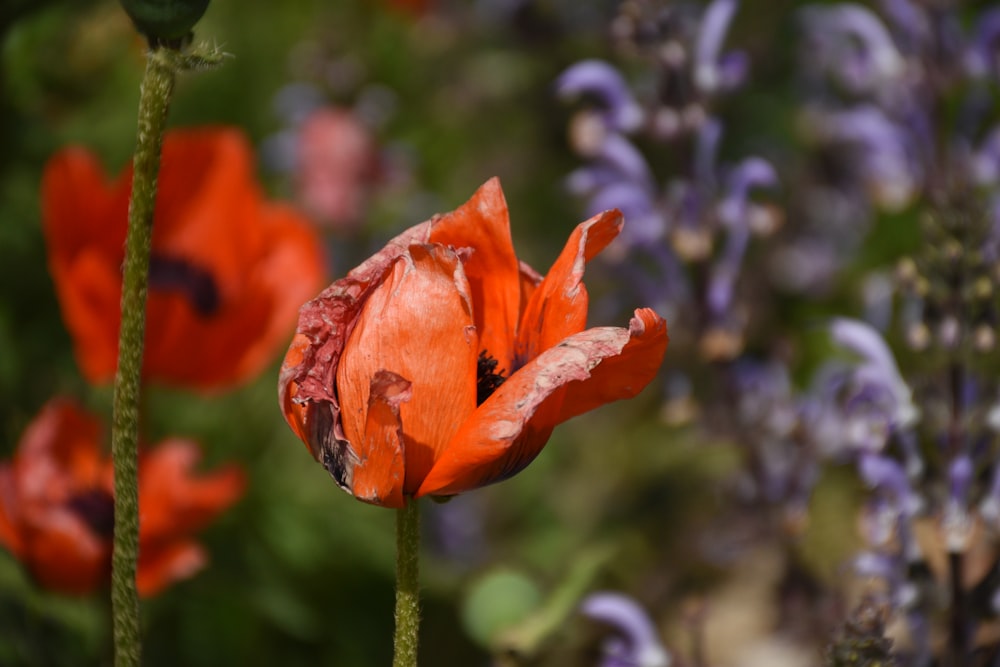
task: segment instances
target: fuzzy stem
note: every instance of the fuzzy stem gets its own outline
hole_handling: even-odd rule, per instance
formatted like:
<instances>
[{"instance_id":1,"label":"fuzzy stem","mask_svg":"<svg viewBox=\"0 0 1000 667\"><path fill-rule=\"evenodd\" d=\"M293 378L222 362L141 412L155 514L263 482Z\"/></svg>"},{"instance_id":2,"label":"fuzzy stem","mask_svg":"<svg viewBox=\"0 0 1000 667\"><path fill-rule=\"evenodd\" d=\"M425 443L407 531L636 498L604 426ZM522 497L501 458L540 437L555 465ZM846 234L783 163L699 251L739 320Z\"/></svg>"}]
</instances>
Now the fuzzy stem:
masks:
<instances>
[{"instance_id":1,"label":"fuzzy stem","mask_svg":"<svg viewBox=\"0 0 1000 667\"><path fill-rule=\"evenodd\" d=\"M397 549L396 578L397 576L393 667L416 667L419 629L419 547L420 543L419 524L419 507L416 499L408 498L404 507L398 510L396 527Z\"/></svg>"},{"instance_id":2,"label":"fuzzy stem","mask_svg":"<svg viewBox=\"0 0 1000 667\"><path fill-rule=\"evenodd\" d=\"M146 301L158 172L167 114L176 76L174 60L165 48L149 51L144 78L141 84L132 194L129 210L124 265L118 363L114 391L112 446L115 504L111 594L115 658L115 667L136 667L140 664L141 648L138 595L135 581L139 548L138 501L138 439Z\"/></svg>"}]
</instances>

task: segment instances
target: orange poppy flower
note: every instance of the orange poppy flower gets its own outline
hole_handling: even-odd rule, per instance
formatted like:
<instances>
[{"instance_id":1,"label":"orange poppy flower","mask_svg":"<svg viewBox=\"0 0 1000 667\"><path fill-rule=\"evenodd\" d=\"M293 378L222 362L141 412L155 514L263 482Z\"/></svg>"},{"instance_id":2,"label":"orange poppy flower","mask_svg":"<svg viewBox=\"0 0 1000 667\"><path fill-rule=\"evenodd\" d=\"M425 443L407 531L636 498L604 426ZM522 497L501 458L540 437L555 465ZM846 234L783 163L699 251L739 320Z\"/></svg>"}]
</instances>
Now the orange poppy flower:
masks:
<instances>
[{"instance_id":1,"label":"orange poppy flower","mask_svg":"<svg viewBox=\"0 0 1000 667\"><path fill-rule=\"evenodd\" d=\"M453 495L504 479L522 470L542 449L555 425L612 400L635 396L654 378L668 343L665 321L649 309L636 310L628 328L602 327L585 330L588 296L582 280L585 264L614 239L623 226L619 211L607 211L579 225L545 278L517 259L512 245L506 204L497 179L483 185L466 205L409 229L301 309L298 328L281 370L278 395L286 420L341 487L365 502L399 508L407 495Z\"/></svg>"},{"instance_id":2,"label":"orange poppy flower","mask_svg":"<svg viewBox=\"0 0 1000 667\"><path fill-rule=\"evenodd\" d=\"M255 376L272 359L290 332L298 305L322 286L324 271L320 241L307 222L289 206L265 202L252 174L252 152L245 138L235 129L214 128L169 132L164 143L153 234L143 376L174 385L203 390L221 389ZM107 180L95 156L81 148L68 148L52 156L45 170L42 187L42 208L49 263L65 323L72 335L76 357L85 377L94 384L110 381L116 371L123 257L131 183L131 167L114 182Z\"/></svg>"},{"instance_id":3,"label":"orange poppy flower","mask_svg":"<svg viewBox=\"0 0 1000 667\"><path fill-rule=\"evenodd\" d=\"M0 543L23 562L42 587L66 594L86 594L110 581L114 510L112 461L100 449L101 423L66 400L56 399L47 404L23 434L12 462L0 464ZM242 470L231 466L201 476L193 470L201 454L196 444L188 440L170 439L139 456L140 550L137 574L137 590L146 597L157 593L173 582L191 576L205 565L207 558L201 546L190 537L241 496L246 482Z\"/></svg>"}]
</instances>

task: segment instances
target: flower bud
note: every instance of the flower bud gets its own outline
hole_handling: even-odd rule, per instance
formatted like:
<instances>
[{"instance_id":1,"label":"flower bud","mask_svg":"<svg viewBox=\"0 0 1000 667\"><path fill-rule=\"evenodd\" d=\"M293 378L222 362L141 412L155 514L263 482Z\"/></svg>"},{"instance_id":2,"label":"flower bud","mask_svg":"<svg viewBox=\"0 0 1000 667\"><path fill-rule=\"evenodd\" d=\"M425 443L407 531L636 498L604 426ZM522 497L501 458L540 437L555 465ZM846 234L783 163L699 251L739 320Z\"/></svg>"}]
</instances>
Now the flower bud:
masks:
<instances>
[{"instance_id":1,"label":"flower bud","mask_svg":"<svg viewBox=\"0 0 1000 667\"><path fill-rule=\"evenodd\" d=\"M180 40L186 37L207 9L210 0L121 0L121 4L138 30L149 39L151 44Z\"/></svg>"}]
</instances>

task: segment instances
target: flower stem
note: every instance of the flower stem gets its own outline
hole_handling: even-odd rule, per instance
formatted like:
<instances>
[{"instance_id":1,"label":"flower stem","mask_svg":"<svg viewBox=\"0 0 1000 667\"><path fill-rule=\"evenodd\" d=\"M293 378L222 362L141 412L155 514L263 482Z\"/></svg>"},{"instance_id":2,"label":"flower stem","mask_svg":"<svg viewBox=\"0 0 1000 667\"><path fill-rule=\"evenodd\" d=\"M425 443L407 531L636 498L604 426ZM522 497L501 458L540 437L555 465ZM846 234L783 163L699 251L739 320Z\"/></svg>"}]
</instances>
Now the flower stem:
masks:
<instances>
[{"instance_id":1,"label":"flower stem","mask_svg":"<svg viewBox=\"0 0 1000 667\"><path fill-rule=\"evenodd\" d=\"M404 507L397 511L396 535L397 541L397 555L396 574L397 578L393 667L416 667L419 629L419 547L420 543L419 524L419 508L417 500L408 498Z\"/></svg>"},{"instance_id":2,"label":"flower stem","mask_svg":"<svg viewBox=\"0 0 1000 667\"><path fill-rule=\"evenodd\" d=\"M176 77L176 62L164 48L149 51L140 93L136 150L134 157L134 172L125 250L118 363L114 392L112 443L115 499L111 594L115 660L115 667L136 667L140 664L141 649L138 596L135 581L139 549L138 500L138 447L139 413L147 289L158 173L167 113Z\"/></svg>"}]
</instances>

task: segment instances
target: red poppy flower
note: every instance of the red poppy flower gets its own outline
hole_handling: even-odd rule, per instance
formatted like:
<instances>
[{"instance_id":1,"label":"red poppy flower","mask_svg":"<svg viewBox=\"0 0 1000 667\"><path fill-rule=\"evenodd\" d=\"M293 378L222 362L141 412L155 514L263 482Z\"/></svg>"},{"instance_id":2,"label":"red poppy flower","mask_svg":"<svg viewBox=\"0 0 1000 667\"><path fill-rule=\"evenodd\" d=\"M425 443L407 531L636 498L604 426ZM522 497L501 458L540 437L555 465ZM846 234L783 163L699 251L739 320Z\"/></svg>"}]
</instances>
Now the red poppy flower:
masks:
<instances>
[{"instance_id":1,"label":"red poppy flower","mask_svg":"<svg viewBox=\"0 0 1000 667\"><path fill-rule=\"evenodd\" d=\"M170 132L164 142L153 236L144 367L144 377L176 385L204 390L220 389L250 378L263 369L289 334L298 305L321 287L324 273L320 242L308 223L288 206L265 202L252 174L252 153L246 140L237 130L220 128ZM131 181L131 167L112 183L105 176L95 156L81 148L69 148L53 156L46 167L42 187L43 220L50 266L64 319L72 335L77 360L88 381L99 383L111 380L116 370L123 255Z\"/></svg>"},{"instance_id":2,"label":"red poppy flower","mask_svg":"<svg viewBox=\"0 0 1000 667\"><path fill-rule=\"evenodd\" d=\"M56 399L47 404L25 431L12 462L0 464L0 543L23 562L42 586L63 593L85 595L110 580L113 525L113 463L100 449L101 426L98 421L66 400ZM136 587L143 596L154 595L173 582L190 576L203 567L207 558L203 548L190 537L241 496L246 482L242 470L230 466L206 475L195 474L194 467L201 455L196 443L172 438L139 456L140 548Z\"/></svg>"},{"instance_id":3,"label":"red poppy flower","mask_svg":"<svg viewBox=\"0 0 1000 667\"><path fill-rule=\"evenodd\" d=\"M283 363L279 384L280 401L286 420L341 487L365 502L399 508L405 495L452 495L513 476L535 458L557 424L610 401L634 396L652 380L660 365L668 341L665 322L650 309L637 310L628 328L585 328L588 298L582 279L585 265L622 229L621 213L608 211L579 225L545 278L517 259L512 245L506 204L498 180L492 179L459 209L415 226L390 241L385 248L301 308L297 333Z\"/></svg>"}]
</instances>

